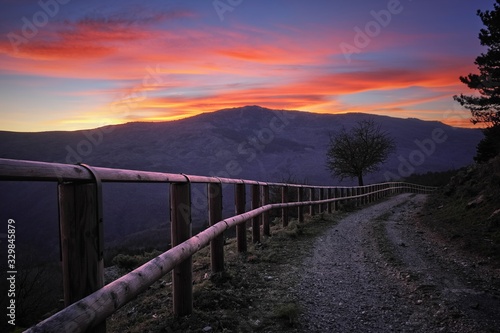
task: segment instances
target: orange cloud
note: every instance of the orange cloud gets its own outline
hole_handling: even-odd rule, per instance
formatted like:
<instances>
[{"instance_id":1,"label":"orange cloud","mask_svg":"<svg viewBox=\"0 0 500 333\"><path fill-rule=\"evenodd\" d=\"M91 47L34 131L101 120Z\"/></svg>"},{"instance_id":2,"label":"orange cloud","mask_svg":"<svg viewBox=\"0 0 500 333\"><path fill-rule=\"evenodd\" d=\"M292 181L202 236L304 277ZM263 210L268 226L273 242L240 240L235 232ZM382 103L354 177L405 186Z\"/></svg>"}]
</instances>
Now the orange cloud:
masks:
<instances>
[{"instance_id":1,"label":"orange cloud","mask_svg":"<svg viewBox=\"0 0 500 333\"><path fill-rule=\"evenodd\" d=\"M395 115L426 115L423 104L450 98L454 91L460 89L459 75L467 74L471 68L464 59L421 58L419 64L387 68L368 60L356 60L356 66L348 66L338 46L340 42L352 39L353 31L335 31L318 27L313 34L288 27L280 27L275 31L239 25L232 29L212 28L203 29L179 28L173 31L157 25L174 18L195 16L190 11L133 17L119 16L111 19L88 18L75 22L54 23L21 48L18 54L13 53L8 43L0 40L0 69L8 73L96 80L111 82L108 90L95 90L76 93L80 95L109 95L109 104L88 112L86 116L103 118L115 123L131 120L165 120L176 119L201 112L252 104L273 108L298 109L324 113L333 113L353 111ZM419 87L426 91L421 97L400 95L397 100L373 103L370 107L340 102L339 97L367 92L398 90L410 87ZM422 36L404 36L386 31L363 52L381 52L386 48L409 44ZM460 119L448 120L458 124Z\"/></svg>"}]
</instances>

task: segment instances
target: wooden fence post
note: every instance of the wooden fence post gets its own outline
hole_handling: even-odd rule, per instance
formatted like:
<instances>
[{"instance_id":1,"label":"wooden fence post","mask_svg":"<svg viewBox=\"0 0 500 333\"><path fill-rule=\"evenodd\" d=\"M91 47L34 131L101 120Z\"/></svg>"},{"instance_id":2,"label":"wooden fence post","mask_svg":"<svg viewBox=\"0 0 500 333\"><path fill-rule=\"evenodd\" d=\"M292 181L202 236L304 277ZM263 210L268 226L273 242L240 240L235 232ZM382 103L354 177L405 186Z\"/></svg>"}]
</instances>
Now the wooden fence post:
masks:
<instances>
[{"instance_id":1,"label":"wooden fence post","mask_svg":"<svg viewBox=\"0 0 500 333\"><path fill-rule=\"evenodd\" d=\"M314 201L315 199L315 189L311 187L312 188L309 188L310 197L310 201ZM315 205L311 204L309 207L311 217L315 215Z\"/></svg>"},{"instance_id":2,"label":"wooden fence post","mask_svg":"<svg viewBox=\"0 0 500 333\"><path fill-rule=\"evenodd\" d=\"M327 205L327 212L330 214L332 214L333 210L333 202L328 202ZM327 198L330 199L332 198L332 190L333 189L329 188L327 190Z\"/></svg>"},{"instance_id":3,"label":"wooden fence post","mask_svg":"<svg viewBox=\"0 0 500 333\"><path fill-rule=\"evenodd\" d=\"M207 186L208 203L209 213L209 225L211 226L222 220L222 211L223 207L222 196L222 185L219 183L208 183ZM211 267L212 273L216 273L224 271L224 235L222 234L212 240L210 244L211 262Z\"/></svg>"},{"instance_id":4,"label":"wooden fence post","mask_svg":"<svg viewBox=\"0 0 500 333\"><path fill-rule=\"evenodd\" d=\"M246 189L245 184L235 184L235 211L236 215L244 213L246 209ZM238 252L240 253L247 252L247 248L246 225L246 221L236 226Z\"/></svg>"},{"instance_id":5,"label":"wooden fence post","mask_svg":"<svg viewBox=\"0 0 500 333\"><path fill-rule=\"evenodd\" d=\"M325 198L325 193L323 188L319 188L319 200L324 200ZM321 204L318 204L318 209L320 214L324 212L326 210L325 208L326 206L327 205L319 203Z\"/></svg>"},{"instance_id":6,"label":"wooden fence post","mask_svg":"<svg viewBox=\"0 0 500 333\"><path fill-rule=\"evenodd\" d=\"M343 198L345 194L344 188L340 188L338 189L339 191L339 198ZM344 203L344 200L340 200L336 202L338 203L338 208L339 210Z\"/></svg>"},{"instance_id":7,"label":"wooden fence post","mask_svg":"<svg viewBox=\"0 0 500 333\"><path fill-rule=\"evenodd\" d=\"M58 185L58 192L60 227L61 254L63 275L64 297L65 307L85 297L104 286L104 271L102 247L103 236L102 231L102 210L102 200L101 192L100 184L76 183L65 183ZM91 332L106 332L106 326L105 321L93 328Z\"/></svg>"},{"instance_id":8,"label":"wooden fence post","mask_svg":"<svg viewBox=\"0 0 500 333\"><path fill-rule=\"evenodd\" d=\"M190 182L184 183L172 183L170 186L170 204L171 226L171 244L173 248L192 237L191 213ZM175 316L185 316L191 314L193 308L192 285L192 258L191 256L173 269L172 273L173 283L173 312Z\"/></svg>"},{"instance_id":9,"label":"wooden fence post","mask_svg":"<svg viewBox=\"0 0 500 333\"><path fill-rule=\"evenodd\" d=\"M297 210L298 214L298 219L299 223L304 222L304 206L298 206ZM298 194L297 198L298 202L300 202L304 201L304 192L302 187L298 187L297 190Z\"/></svg>"},{"instance_id":10,"label":"wooden fence post","mask_svg":"<svg viewBox=\"0 0 500 333\"><path fill-rule=\"evenodd\" d=\"M255 217L252 220L252 239L254 244L260 242L260 225L261 217L260 215ZM260 207L260 185L254 185L256 184L252 185L252 199L251 206L252 210Z\"/></svg>"},{"instance_id":11,"label":"wooden fence post","mask_svg":"<svg viewBox=\"0 0 500 333\"><path fill-rule=\"evenodd\" d=\"M336 198L340 198L342 196L341 193L341 189L340 189L336 187L336 188L333 189L333 197ZM339 202L338 200L333 202L333 209L337 212L339 209Z\"/></svg>"},{"instance_id":12,"label":"wooden fence post","mask_svg":"<svg viewBox=\"0 0 500 333\"><path fill-rule=\"evenodd\" d=\"M289 218L288 209L287 207L283 207L282 210L282 223L283 227L284 227L288 226ZM287 203L288 201L288 186L282 186L282 203Z\"/></svg>"},{"instance_id":13,"label":"wooden fence post","mask_svg":"<svg viewBox=\"0 0 500 333\"><path fill-rule=\"evenodd\" d=\"M269 211L265 211L262 215L263 233L266 236L270 236L270 222ZM263 193L262 200L262 206L266 205L270 203L270 193L269 186L267 185L263 185L262 188Z\"/></svg>"}]
</instances>

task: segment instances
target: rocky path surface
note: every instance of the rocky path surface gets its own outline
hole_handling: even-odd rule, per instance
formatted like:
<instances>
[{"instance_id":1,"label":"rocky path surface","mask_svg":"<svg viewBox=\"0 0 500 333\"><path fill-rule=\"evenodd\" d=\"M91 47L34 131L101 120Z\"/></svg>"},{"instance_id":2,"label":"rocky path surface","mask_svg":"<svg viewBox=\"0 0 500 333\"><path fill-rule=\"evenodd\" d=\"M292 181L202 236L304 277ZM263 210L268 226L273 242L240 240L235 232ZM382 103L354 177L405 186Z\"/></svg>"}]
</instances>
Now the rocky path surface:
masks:
<instances>
[{"instance_id":1,"label":"rocky path surface","mask_svg":"<svg viewBox=\"0 0 500 333\"><path fill-rule=\"evenodd\" d=\"M419 212L427 196L421 195L402 194L350 214L315 241L313 253L304 260L298 294L302 311L299 321L304 332L500 332L500 297L498 272L486 272L479 263L475 263L442 245L418 223Z\"/></svg>"}]
</instances>

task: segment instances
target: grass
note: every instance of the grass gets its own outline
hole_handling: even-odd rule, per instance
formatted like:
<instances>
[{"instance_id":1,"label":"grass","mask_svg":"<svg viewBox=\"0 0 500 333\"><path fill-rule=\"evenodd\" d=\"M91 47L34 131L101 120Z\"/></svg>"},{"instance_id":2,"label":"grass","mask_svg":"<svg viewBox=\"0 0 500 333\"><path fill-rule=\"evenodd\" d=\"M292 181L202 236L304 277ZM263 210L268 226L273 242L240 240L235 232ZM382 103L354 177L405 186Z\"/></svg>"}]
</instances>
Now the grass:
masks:
<instances>
[{"instance_id":1,"label":"grass","mask_svg":"<svg viewBox=\"0 0 500 333\"><path fill-rule=\"evenodd\" d=\"M200 332L204 329L214 332L254 332L258 331L269 332L298 332L300 325L299 321L300 311L295 290L299 281L301 264L305 255L309 254L314 240L330 226L335 224L340 213L334 215L322 214L307 218L303 224L293 219L286 228L282 227L279 219L274 220L271 227L272 237L263 237L261 243L251 244L250 229L248 234L248 252L242 254L238 253L235 238L227 239L225 247L225 272L212 275L210 269L209 247L204 248L193 257L193 312L190 316L179 318L173 317L172 308L171 274L167 274L163 279L156 283L134 301L129 303L107 320L108 332ZM143 262L136 255L131 258L126 258L125 263L134 262Z\"/></svg>"},{"instance_id":2,"label":"grass","mask_svg":"<svg viewBox=\"0 0 500 333\"><path fill-rule=\"evenodd\" d=\"M377 217L373 229L373 235L377 245L379 251L386 261L393 266L398 267L403 266L403 262L399 257L393 243L389 239L387 235L386 228L386 223L393 214L389 211Z\"/></svg>"},{"instance_id":3,"label":"grass","mask_svg":"<svg viewBox=\"0 0 500 333\"><path fill-rule=\"evenodd\" d=\"M288 322L289 325L292 326L297 322L300 311L300 309L297 303L284 303L286 304L279 305L275 308L273 312L275 317L279 319L282 319Z\"/></svg>"}]
</instances>

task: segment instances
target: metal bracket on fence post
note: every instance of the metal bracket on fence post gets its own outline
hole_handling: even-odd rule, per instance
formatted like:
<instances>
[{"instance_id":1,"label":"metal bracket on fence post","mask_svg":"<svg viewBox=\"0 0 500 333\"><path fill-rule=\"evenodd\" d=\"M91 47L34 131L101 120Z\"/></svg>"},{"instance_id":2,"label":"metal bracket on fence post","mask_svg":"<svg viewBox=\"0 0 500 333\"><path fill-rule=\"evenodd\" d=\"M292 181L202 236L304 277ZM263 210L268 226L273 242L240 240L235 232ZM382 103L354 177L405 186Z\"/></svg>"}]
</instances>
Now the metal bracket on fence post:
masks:
<instances>
[{"instance_id":1,"label":"metal bracket on fence post","mask_svg":"<svg viewBox=\"0 0 500 333\"><path fill-rule=\"evenodd\" d=\"M191 228L191 183L188 175L182 174L186 179L188 183L172 183L170 196L171 204L171 244L173 248L192 237ZM172 270L173 289L173 312L175 316L185 316L192 313L193 306L192 283L192 257L190 257L179 264Z\"/></svg>"},{"instance_id":2,"label":"metal bracket on fence post","mask_svg":"<svg viewBox=\"0 0 500 333\"><path fill-rule=\"evenodd\" d=\"M93 181L62 182L58 184L58 190L60 246L63 276L64 302L66 307L98 290L104 286L104 274L103 251L104 246L103 227L102 192L102 183L98 174L89 165L81 164L79 166L86 169L93 178ZM106 324L104 320L93 328L93 332L105 332Z\"/></svg>"},{"instance_id":3,"label":"metal bracket on fence post","mask_svg":"<svg viewBox=\"0 0 500 333\"><path fill-rule=\"evenodd\" d=\"M96 189L96 196L97 204L96 215L98 226L98 244L97 242L99 259L103 259L104 245L103 209L102 200L102 182L100 177L94 169L86 164L80 163L78 164L88 170L93 177L95 181Z\"/></svg>"}]
</instances>

